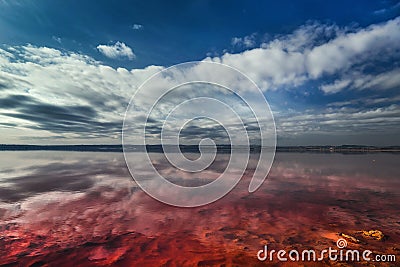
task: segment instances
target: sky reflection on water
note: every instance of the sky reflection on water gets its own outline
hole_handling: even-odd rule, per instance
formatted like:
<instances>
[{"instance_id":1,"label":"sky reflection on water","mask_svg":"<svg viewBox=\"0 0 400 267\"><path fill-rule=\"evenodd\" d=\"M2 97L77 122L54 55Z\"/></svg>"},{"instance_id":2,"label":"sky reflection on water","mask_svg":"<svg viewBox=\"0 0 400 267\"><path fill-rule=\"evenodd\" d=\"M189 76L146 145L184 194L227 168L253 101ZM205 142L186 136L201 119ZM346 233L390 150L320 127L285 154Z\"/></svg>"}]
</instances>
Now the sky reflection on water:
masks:
<instances>
[{"instance_id":1,"label":"sky reflection on water","mask_svg":"<svg viewBox=\"0 0 400 267\"><path fill-rule=\"evenodd\" d=\"M2 235L0 242L0 265L10 263L17 265L44 264L48 262L59 265L103 266L110 264L125 266L141 264L146 266L166 264L177 265L208 265L233 264L240 265L259 264L255 254L266 243L274 249L289 248L311 248L321 250L333 245L339 232L353 233L365 229L381 229L389 238L383 242L372 240L365 244L351 244L351 246L399 255L400 243L400 184L399 155L382 153L353 155L298 153L278 153L268 178L257 192L250 195L247 191L254 162L234 190L217 202L197 208L177 208L160 203L143 193L130 177L121 153L67 152L0 152L0 228ZM207 183L216 178L225 165L226 155L221 155L208 171L200 175L189 174L169 168L161 154L154 153L152 157L160 172L168 176L174 182L192 186ZM142 155L137 154L139 164Z\"/></svg>"}]
</instances>

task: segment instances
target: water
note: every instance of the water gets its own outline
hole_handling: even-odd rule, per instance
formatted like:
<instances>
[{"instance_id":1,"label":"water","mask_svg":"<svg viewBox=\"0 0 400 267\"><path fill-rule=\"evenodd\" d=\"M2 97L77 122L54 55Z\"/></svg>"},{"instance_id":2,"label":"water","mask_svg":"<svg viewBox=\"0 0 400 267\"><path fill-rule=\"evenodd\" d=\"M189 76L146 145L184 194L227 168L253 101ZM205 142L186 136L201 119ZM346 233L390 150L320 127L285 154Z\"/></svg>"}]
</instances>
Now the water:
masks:
<instances>
[{"instance_id":1,"label":"water","mask_svg":"<svg viewBox=\"0 0 400 267\"><path fill-rule=\"evenodd\" d=\"M247 191L252 167L247 170L244 178L232 192L217 202L197 208L176 208L158 202L145 194L136 185L130 176L121 153L32 151L0 152L0 265L23 266L35 265L82 266L103 266L112 264L119 266L177 266L266 265L258 261L256 254L266 244L272 249L310 249L321 250L335 245L339 231L361 239L359 244L348 242L349 249L368 249L376 253L394 254L400 260L400 170L398 166L400 155L385 153L348 155L332 153L278 153L268 178L257 192L250 195ZM226 155L220 155L208 171L200 175L192 175L174 170L167 164L161 154L155 153L151 155L160 172L177 184L195 186L208 183L217 178L225 166ZM357 231L379 229L388 237L383 242L362 237ZM325 259L320 265L335 265ZM137 153L138 165L143 156Z\"/></svg>"}]
</instances>

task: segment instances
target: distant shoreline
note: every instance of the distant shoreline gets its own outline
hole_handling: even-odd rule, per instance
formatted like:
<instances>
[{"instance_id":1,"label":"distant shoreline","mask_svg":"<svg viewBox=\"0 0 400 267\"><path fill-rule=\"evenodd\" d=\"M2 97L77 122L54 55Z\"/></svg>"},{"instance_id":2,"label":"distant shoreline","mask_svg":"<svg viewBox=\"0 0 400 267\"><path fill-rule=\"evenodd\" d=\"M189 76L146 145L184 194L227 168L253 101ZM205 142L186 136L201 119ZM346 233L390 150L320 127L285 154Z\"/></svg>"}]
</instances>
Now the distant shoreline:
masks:
<instances>
[{"instance_id":1,"label":"distant shoreline","mask_svg":"<svg viewBox=\"0 0 400 267\"><path fill-rule=\"evenodd\" d=\"M400 153L400 146L387 146L383 147L371 146L349 145L331 146L327 145L325 146L280 146L276 147L276 152L304 152L327 153L374 153L381 152ZM122 152L123 149L122 145L18 145L0 144L0 151L70 151L93 152ZM180 148L182 152L189 152L198 153L199 151L198 146L194 145L181 145ZM149 152L163 152L162 145L146 145L146 150ZM124 148L130 152L144 152L144 146L136 145L132 145ZM231 145L217 145L217 151L221 153L229 153L231 149ZM255 145L250 146L250 151L255 153L260 151L262 147ZM242 147L236 147L240 149Z\"/></svg>"}]
</instances>

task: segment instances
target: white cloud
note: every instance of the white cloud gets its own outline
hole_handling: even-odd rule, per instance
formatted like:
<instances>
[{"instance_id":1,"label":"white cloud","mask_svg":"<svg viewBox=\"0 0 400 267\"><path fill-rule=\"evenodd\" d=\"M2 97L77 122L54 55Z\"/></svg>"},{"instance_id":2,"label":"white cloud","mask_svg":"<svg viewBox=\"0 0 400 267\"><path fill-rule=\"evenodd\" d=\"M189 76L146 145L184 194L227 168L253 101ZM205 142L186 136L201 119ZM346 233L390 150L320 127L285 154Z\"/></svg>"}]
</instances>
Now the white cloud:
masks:
<instances>
[{"instance_id":1,"label":"white cloud","mask_svg":"<svg viewBox=\"0 0 400 267\"><path fill-rule=\"evenodd\" d=\"M56 36L52 36L52 39L57 42L60 43L62 42L61 38Z\"/></svg>"},{"instance_id":2,"label":"white cloud","mask_svg":"<svg viewBox=\"0 0 400 267\"><path fill-rule=\"evenodd\" d=\"M360 135L371 136L376 133L385 134L400 132L398 126L400 122L400 107L396 104L392 104L385 107L356 108L344 107L333 107L322 110L309 110L298 112L291 112L284 114L275 116L278 136L282 138L289 137L296 135L300 138L310 134L318 134L330 136L345 135ZM379 143L381 141L375 140Z\"/></svg>"},{"instance_id":3,"label":"white cloud","mask_svg":"<svg viewBox=\"0 0 400 267\"><path fill-rule=\"evenodd\" d=\"M331 84L327 84L320 86L320 89L326 93L336 93L346 88L360 90L368 89L375 90L385 90L389 89L400 88L400 68L397 68L384 72L372 75L373 74L365 74L358 72L351 72L344 74L342 78L336 80Z\"/></svg>"},{"instance_id":4,"label":"white cloud","mask_svg":"<svg viewBox=\"0 0 400 267\"><path fill-rule=\"evenodd\" d=\"M307 55L306 60L306 66L308 74L313 78L317 78L325 74L332 74L340 70L343 71L350 68L352 66L364 61L369 61L373 58L387 55L394 56L390 53L396 53L400 46L400 18L382 24L373 25L365 29L362 29L356 32L340 35L329 42L313 48Z\"/></svg>"},{"instance_id":5,"label":"white cloud","mask_svg":"<svg viewBox=\"0 0 400 267\"><path fill-rule=\"evenodd\" d=\"M233 47L244 48L252 48L256 46L256 35L255 33L251 34L251 35L243 37L236 37L232 38L231 43L231 44Z\"/></svg>"},{"instance_id":6,"label":"white cloud","mask_svg":"<svg viewBox=\"0 0 400 267\"><path fill-rule=\"evenodd\" d=\"M380 90L391 89L396 87L400 88L400 68L397 68L392 70L374 75L360 75L354 76L354 80L353 84L354 88L359 89L376 89Z\"/></svg>"},{"instance_id":7,"label":"white cloud","mask_svg":"<svg viewBox=\"0 0 400 267\"><path fill-rule=\"evenodd\" d=\"M264 43L260 46L265 49L271 48L275 48L280 49L291 52L300 52L322 44L336 37L340 34L344 34L347 29L340 29L337 25L331 24L321 24L317 22L310 22L305 25L301 26L292 33L287 35L280 36L274 39L267 43Z\"/></svg>"},{"instance_id":8,"label":"white cloud","mask_svg":"<svg viewBox=\"0 0 400 267\"><path fill-rule=\"evenodd\" d=\"M5 50L0 49L0 101L1 131L5 132L4 127L11 126L18 129L17 134L12 133L12 140L19 138L29 142L29 137L36 136L50 137L62 135L61 142L83 143L79 139L84 138L90 143L92 139L96 142L106 143L120 134L123 116L130 98L140 84L147 78L161 69L161 67L151 66L144 69L130 71L123 68L114 69L104 65L87 56L74 53L64 53L56 49L44 47L30 46L6 48ZM17 55L18 61L14 60Z\"/></svg>"},{"instance_id":9,"label":"white cloud","mask_svg":"<svg viewBox=\"0 0 400 267\"><path fill-rule=\"evenodd\" d=\"M101 53L107 57L114 59L118 59L129 58L127 59L132 60L135 58L135 54L133 52L131 48L124 43L118 41L113 45L98 45L97 48Z\"/></svg>"},{"instance_id":10,"label":"white cloud","mask_svg":"<svg viewBox=\"0 0 400 267\"><path fill-rule=\"evenodd\" d=\"M62 135L69 140L92 139L97 143L119 135L123 116L130 98L137 88L144 80L165 67L159 66L152 66L142 69L111 68L86 55L62 51L46 47L27 46L0 48L0 101L3 100L0 110L2 127L20 127L21 135L56 136ZM384 23L357 30L341 29L333 25L310 24L302 27L292 34L279 37L257 48L235 54L227 53L220 57L207 58L203 60L224 63L240 70L251 78L264 90L285 88L303 85L310 81L318 83L321 78L328 77L335 82L318 87L325 93L333 93L348 89L359 90L364 89L379 90L390 89L400 85L400 68L385 64L386 70L377 74L365 71L374 62L394 64L394 59L400 59L400 19L398 18ZM371 108L367 114L365 110L340 109L312 111L292 116L278 116L277 125L283 135L287 133L345 131L353 124L361 129L385 124L391 127L398 122L398 104L380 110ZM174 79L181 79L189 75L192 79L200 75L208 77L213 81L224 79L225 84L233 83L238 90L245 90L247 86L234 77L222 76L202 66L192 69L186 73L174 73ZM113 45L98 45L98 51L111 58L134 58L133 51L123 43L118 42ZM168 80L160 81L160 85L168 85ZM332 126L336 122L337 129Z\"/></svg>"},{"instance_id":11,"label":"white cloud","mask_svg":"<svg viewBox=\"0 0 400 267\"><path fill-rule=\"evenodd\" d=\"M340 91L348 86L351 82L350 80L337 80L332 84L323 85L319 88L322 88L320 89L326 93L335 93Z\"/></svg>"},{"instance_id":12,"label":"white cloud","mask_svg":"<svg viewBox=\"0 0 400 267\"><path fill-rule=\"evenodd\" d=\"M388 12L398 9L400 6L400 2L397 3L392 6L388 6L390 7L380 9L373 12L373 14L378 15L383 15Z\"/></svg>"},{"instance_id":13,"label":"white cloud","mask_svg":"<svg viewBox=\"0 0 400 267\"><path fill-rule=\"evenodd\" d=\"M340 30L337 26L313 24L304 26L290 35L281 37L264 44L260 47L237 54L226 53L221 57L210 58L210 60L230 65L248 74L263 90L276 89L281 86L296 87L310 80L315 80L328 75L342 76L349 70L353 68L361 68L375 61L383 62L392 61L396 58L400 59L400 17L381 24L372 25L364 29L350 30L346 28ZM234 43L239 43L241 39L233 39Z\"/></svg>"},{"instance_id":14,"label":"white cloud","mask_svg":"<svg viewBox=\"0 0 400 267\"><path fill-rule=\"evenodd\" d=\"M143 27L143 25L139 24L133 24L132 27L133 30L141 30Z\"/></svg>"},{"instance_id":15,"label":"white cloud","mask_svg":"<svg viewBox=\"0 0 400 267\"><path fill-rule=\"evenodd\" d=\"M232 38L231 43L234 47L235 46L239 44L241 44L242 40L242 38L237 37L233 37L235 38Z\"/></svg>"}]
</instances>

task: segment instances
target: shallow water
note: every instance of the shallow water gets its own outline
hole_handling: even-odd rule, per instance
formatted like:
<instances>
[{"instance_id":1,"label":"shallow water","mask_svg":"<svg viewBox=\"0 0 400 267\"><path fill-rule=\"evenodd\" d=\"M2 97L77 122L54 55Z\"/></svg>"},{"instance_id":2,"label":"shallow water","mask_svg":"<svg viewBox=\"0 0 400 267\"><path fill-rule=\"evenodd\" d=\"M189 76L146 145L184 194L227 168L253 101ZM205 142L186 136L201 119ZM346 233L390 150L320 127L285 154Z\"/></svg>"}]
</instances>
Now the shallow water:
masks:
<instances>
[{"instance_id":1,"label":"shallow water","mask_svg":"<svg viewBox=\"0 0 400 267\"><path fill-rule=\"evenodd\" d=\"M384 153L347 155L332 153L277 153L273 166L267 179L257 192L251 194L247 193L252 167L247 170L244 177L233 191L217 202L197 208L176 208L161 203L151 198L138 188L130 176L121 153L30 151L18 152L0 152L0 228L2 235L0 239L0 265L28 266L32 264L54 266L157 266L161 265L174 266L240 266L264 266L269 263L258 261L256 254L266 243L270 249L314 249L319 251L335 244L339 231L360 239L360 243L348 242L348 249L369 249L375 254L395 254L400 261L400 181L399 154L388 154ZM208 171L200 175L192 175L175 170L166 164L161 154L155 153L150 155L161 173L177 184L196 186L210 182L219 175L226 165L226 155L221 155ZM366 238L356 231L378 229L388 236L382 241ZM313 265L335 265L340 263L325 260ZM137 153L138 165L143 156ZM278 266L285 264L274 260ZM251 164L254 168L256 162L252 159Z\"/></svg>"}]
</instances>

